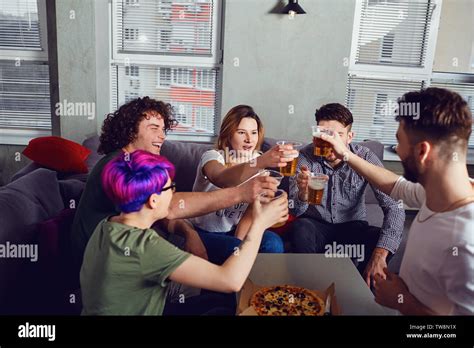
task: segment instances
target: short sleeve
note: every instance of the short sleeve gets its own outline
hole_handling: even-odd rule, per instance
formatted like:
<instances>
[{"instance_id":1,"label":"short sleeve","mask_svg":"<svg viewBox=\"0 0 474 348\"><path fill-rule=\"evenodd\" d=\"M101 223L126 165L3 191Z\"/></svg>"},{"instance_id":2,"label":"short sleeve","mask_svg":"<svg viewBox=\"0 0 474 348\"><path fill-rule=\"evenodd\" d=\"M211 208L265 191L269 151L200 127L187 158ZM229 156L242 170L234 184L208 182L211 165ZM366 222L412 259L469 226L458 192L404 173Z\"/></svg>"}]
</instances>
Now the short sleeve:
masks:
<instances>
[{"instance_id":1,"label":"short sleeve","mask_svg":"<svg viewBox=\"0 0 474 348\"><path fill-rule=\"evenodd\" d=\"M147 230L145 239L143 243L143 250L141 250L140 261L142 273L145 279L156 282L163 287L167 285L167 280L172 273L190 256L190 254L181 250L161 237L152 230Z\"/></svg>"},{"instance_id":2,"label":"short sleeve","mask_svg":"<svg viewBox=\"0 0 474 348\"><path fill-rule=\"evenodd\" d=\"M200 166L203 167L204 167L204 165L210 161L216 160L217 161L223 165L225 165L225 160L222 154L216 150L209 150L205 152L204 152L202 156L201 157Z\"/></svg>"},{"instance_id":3,"label":"short sleeve","mask_svg":"<svg viewBox=\"0 0 474 348\"><path fill-rule=\"evenodd\" d=\"M420 208L424 203L426 198L425 191L422 185L418 183L413 183L407 180L403 177L399 177L392 190L390 197L397 201L401 200L408 206L414 208Z\"/></svg>"}]
</instances>

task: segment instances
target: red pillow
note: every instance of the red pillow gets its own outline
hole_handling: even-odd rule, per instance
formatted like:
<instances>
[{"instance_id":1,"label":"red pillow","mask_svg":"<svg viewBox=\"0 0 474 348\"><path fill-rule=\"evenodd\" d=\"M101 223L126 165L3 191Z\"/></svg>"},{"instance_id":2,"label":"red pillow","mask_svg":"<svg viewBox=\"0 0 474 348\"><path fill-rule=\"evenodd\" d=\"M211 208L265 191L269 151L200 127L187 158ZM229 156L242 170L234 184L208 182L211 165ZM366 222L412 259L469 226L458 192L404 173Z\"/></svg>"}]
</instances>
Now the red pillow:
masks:
<instances>
[{"instance_id":1,"label":"red pillow","mask_svg":"<svg viewBox=\"0 0 474 348\"><path fill-rule=\"evenodd\" d=\"M46 137L41 137L31 140L23 152L24 155L33 161L43 166L60 172L71 173L87 173L88 169L85 161L91 152L90 150L77 143L60 137L52 136L48 136Z\"/></svg>"}]
</instances>

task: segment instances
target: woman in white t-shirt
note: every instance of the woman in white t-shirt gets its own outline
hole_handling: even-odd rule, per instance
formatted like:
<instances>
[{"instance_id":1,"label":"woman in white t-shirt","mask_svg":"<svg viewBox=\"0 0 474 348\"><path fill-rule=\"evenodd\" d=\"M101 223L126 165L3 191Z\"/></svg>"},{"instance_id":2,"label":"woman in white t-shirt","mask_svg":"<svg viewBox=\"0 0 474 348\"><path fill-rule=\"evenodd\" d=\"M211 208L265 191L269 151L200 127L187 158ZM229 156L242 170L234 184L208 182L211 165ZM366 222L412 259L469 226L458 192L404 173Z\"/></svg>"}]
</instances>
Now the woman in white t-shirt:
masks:
<instances>
[{"instance_id":1,"label":"woman in white t-shirt","mask_svg":"<svg viewBox=\"0 0 474 348\"><path fill-rule=\"evenodd\" d=\"M263 124L258 116L250 106L240 105L231 109L223 119L218 140L215 149L207 151L202 155L197 171L193 191L205 192L238 185L263 169L270 167L280 167L285 166L288 159L283 156L297 152L289 146L276 146L263 154L259 152L264 136ZM241 235L247 228L240 228L236 231L237 226L247 210L247 204L241 203L234 206L192 219L190 221L199 234L206 248L210 261L219 264L223 262L240 244L245 235ZM259 252L268 253L284 253L283 243L281 239L275 232L265 231Z\"/></svg>"}]
</instances>

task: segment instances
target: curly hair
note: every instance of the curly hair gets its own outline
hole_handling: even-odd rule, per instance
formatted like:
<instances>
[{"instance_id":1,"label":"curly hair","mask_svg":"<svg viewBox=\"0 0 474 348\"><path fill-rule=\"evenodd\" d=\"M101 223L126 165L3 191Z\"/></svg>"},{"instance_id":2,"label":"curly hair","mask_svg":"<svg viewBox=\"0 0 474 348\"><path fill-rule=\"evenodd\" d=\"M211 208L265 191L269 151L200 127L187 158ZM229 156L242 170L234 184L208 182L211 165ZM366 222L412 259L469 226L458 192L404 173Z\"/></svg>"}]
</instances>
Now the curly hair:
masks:
<instances>
[{"instance_id":1,"label":"curly hair","mask_svg":"<svg viewBox=\"0 0 474 348\"><path fill-rule=\"evenodd\" d=\"M146 117L146 113L153 111L159 113L163 118L165 127L164 128L165 133L177 125L178 123L174 116L174 112L173 108L169 103L165 103L146 96L134 99L123 105L116 111L107 115L103 123L100 138L100 143L98 150L98 154L108 154L124 147L131 143L137 138L139 127L139 123Z\"/></svg>"}]
</instances>

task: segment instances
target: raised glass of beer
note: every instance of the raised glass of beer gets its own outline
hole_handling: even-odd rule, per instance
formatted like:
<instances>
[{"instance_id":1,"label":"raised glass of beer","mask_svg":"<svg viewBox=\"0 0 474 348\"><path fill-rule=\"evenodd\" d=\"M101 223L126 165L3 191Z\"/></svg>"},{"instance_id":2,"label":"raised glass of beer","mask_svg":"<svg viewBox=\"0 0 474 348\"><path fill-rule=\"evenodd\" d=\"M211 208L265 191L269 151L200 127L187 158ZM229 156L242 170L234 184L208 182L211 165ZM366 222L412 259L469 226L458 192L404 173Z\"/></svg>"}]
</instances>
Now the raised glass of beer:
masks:
<instances>
[{"instance_id":1,"label":"raised glass of beer","mask_svg":"<svg viewBox=\"0 0 474 348\"><path fill-rule=\"evenodd\" d=\"M308 184L308 203L314 205L321 205L325 187L327 182L330 179L327 175L315 173L310 173Z\"/></svg>"},{"instance_id":2,"label":"raised glass of beer","mask_svg":"<svg viewBox=\"0 0 474 348\"><path fill-rule=\"evenodd\" d=\"M283 189L279 189L275 192L275 196L274 196L271 201L281 198L281 196L285 191ZM286 221L278 223L277 223L271 226L271 228L277 228L285 225L286 223Z\"/></svg>"},{"instance_id":3,"label":"raised glass of beer","mask_svg":"<svg viewBox=\"0 0 474 348\"><path fill-rule=\"evenodd\" d=\"M283 176L280 172L273 170L266 169L264 170L260 170L259 173L252 177L248 179L247 180L247 181L251 179L256 176L269 176L276 179L278 183L277 186L277 187L280 185L283 178ZM268 196L264 193L259 194L263 197L267 197ZM245 180L244 184L246 182Z\"/></svg>"},{"instance_id":4,"label":"raised glass of beer","mask_svg":"<svg viewBox=\"0 0 474 348\"><path fill-rule=\"evenodd\" d=\"M314 155L316 156L329 157L330 154L332 149L331 144L321 139L321 134L324 133L333 136L334 132L330 129L318 126L312 126L312 132L314 148Z\"/></svg>"},{"instance_id":5,"label":"raised glass of beer","mask_svg":"<svg viewBox=\"0 0 474 348\"><path fill-rule=\"evenodd\" d=\"M290 162L287 162L287 165L284 167L280 167L280 173L284 176L294 176L296 173L296 169L298 160L299 152L293 155L287 155L283 157L292 158L294 159ZM293 149L297 149L302 146L302 143L290 141L279 141L278 140L277 145L292 145Z\"/></svg>"}]
</instances>

